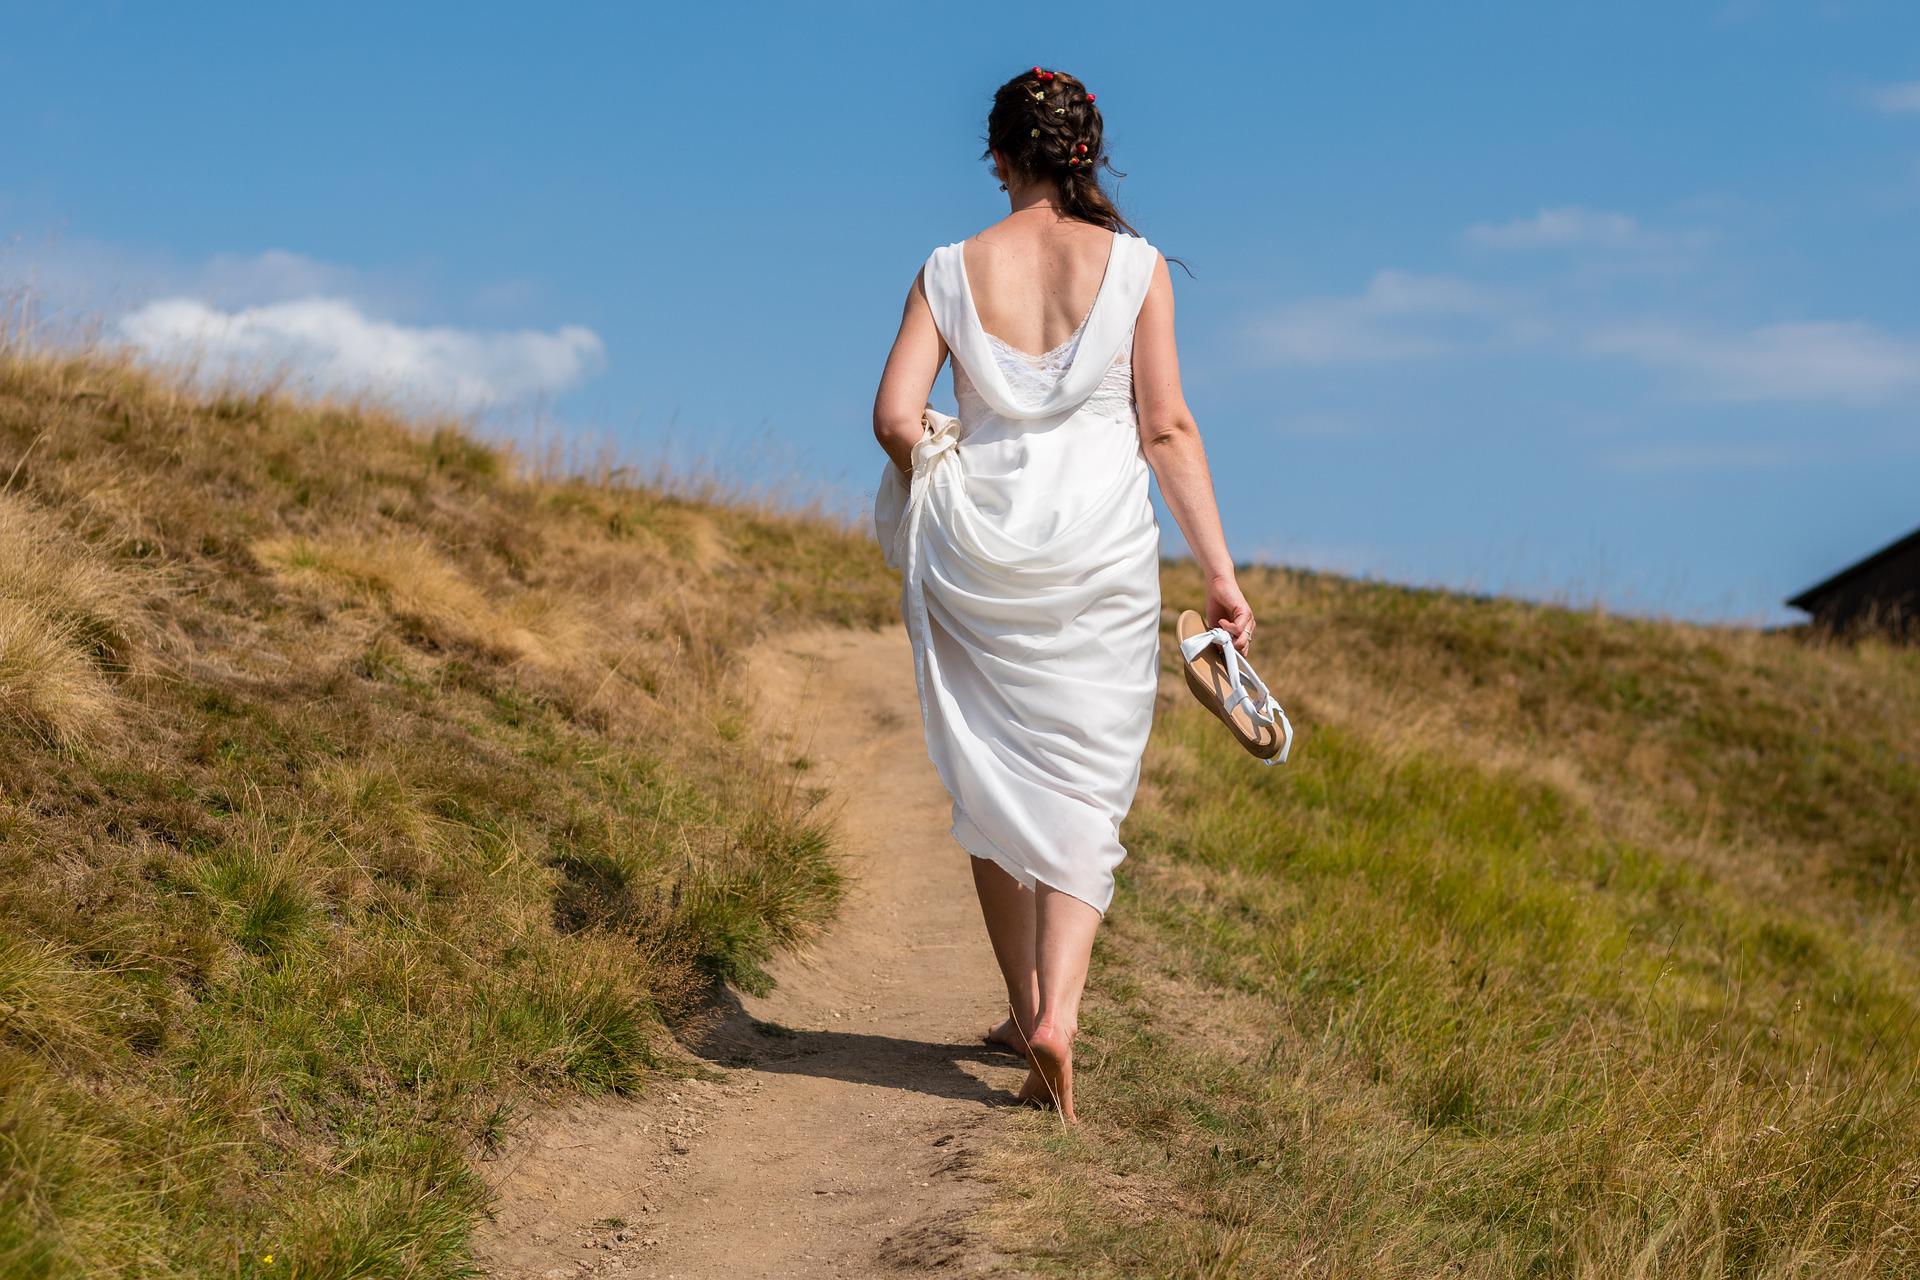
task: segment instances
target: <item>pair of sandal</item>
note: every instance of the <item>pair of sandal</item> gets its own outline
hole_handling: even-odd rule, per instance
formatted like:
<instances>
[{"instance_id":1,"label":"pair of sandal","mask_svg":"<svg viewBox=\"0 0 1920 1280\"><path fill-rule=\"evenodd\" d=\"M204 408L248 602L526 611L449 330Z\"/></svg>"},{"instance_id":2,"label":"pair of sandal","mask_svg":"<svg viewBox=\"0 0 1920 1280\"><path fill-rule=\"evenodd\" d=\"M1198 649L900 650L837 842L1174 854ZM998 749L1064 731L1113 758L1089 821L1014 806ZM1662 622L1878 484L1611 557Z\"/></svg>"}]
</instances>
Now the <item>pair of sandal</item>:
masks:
<instances>
[{"instance_id":1,"label":"pair of sandal","mask_svg":"<svg viewBox=\"0 0 1920 1280\"><path fill-rule=\"evenodd\" d=\"M1248 752L1269 766L1286 762L1293 740L1293 729L1279 703L1243 655L1235 648L1232 636L1222 628L1207 628L1200 613L1188 609L1179 616L1177 631L1186 681L1194 696L1227 727Z\"/></svg>"}]
</instances>

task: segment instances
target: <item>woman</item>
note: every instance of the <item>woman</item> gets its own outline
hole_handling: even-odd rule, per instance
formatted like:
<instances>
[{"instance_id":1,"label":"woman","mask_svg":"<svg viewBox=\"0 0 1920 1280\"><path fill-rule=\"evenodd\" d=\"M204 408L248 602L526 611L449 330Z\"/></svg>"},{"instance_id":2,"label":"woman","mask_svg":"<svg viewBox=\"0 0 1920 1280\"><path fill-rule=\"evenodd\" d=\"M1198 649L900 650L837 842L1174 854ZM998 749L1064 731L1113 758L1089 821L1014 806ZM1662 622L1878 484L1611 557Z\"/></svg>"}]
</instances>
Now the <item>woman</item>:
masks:
<instances>
[{"instance_id":1,"label":"woman","mask_svg":"<svg viewBox=\"0 0 1920 1280\"><path fill-rule=\"evenodd\" d=\"M953 834L968 853L991 944L1005 979L1011 1016L987 1037L1027 1056L1031 1069L1018 1097L1074 1119L1072 1045L1094 934L1113 893L1113 871L1126 854L1116 835L1136 789L1158 681L1159 533L1147 486L1150 469L1208 581L1204 614L1245 652L1255 627L1226 548L1201 441L1181 391L1167 262L1116 212L1096 173L1107 162L1097 97L1067 73L1034 67L999 88L988 119L988 150L1011 212L971 239L935 250L914 282L875 400L874 433L891 460L876 503L876 528L904 577L903 612L911 635L929 753L953 799ZM951 353L959 421L923 412L936 377Z\"/></svg>"}]
</instances>

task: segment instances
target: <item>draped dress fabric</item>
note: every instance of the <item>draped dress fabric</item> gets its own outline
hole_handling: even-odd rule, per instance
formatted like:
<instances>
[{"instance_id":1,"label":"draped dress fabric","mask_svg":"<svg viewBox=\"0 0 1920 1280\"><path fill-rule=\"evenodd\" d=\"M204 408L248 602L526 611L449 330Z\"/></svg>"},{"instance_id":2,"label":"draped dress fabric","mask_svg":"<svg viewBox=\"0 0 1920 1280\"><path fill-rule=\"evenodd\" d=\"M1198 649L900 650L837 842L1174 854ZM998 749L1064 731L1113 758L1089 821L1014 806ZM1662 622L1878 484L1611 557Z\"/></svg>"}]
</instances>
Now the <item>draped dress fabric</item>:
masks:
<instances>
[{"instance_id":1,"label":"draped dress fabric","mask_svg":"<svg viewBox=\"0 0 1920 1280\"><path fill-rule=\"evenodd\" d=\"M962 244L945 245L929 256L921 277L935 322L952 355L958 420L929 412L930 429L915 450L910 481L887 463L875 504L876 533L903 578L902 612L911 638L929 756L953 799L953 836L973 856L992 860L1028 889L1044 883L1106 912L1124 853L1117 831L1133 800L1152 716L1158 668L1159 538L1132 395L1132 332L1159 255L1145 240L1116 233L1100 289L1082 325L1067 342L1040 357L1018 351L983 331L966 276Z\"/></svg>"}]
</instances>

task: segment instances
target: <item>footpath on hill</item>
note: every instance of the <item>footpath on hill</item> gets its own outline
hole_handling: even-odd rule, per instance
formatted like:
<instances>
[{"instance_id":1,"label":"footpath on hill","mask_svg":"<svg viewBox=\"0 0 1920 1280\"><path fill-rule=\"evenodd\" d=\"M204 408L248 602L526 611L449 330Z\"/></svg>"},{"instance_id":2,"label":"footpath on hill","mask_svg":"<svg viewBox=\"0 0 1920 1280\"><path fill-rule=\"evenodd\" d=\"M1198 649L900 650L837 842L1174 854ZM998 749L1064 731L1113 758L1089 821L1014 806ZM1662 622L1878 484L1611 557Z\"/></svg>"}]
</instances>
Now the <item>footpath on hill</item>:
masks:
<instances>
[{"instance_id":1,"label":"footpath on hill","mask_svg":"<svg viewBox=\"0 0 1920 1280\"><path fill-rule=\"evenodd\" d=\"M853 888L836 924L809 952L770 965L778 984L767 998L731 997L719 1021L694 1044L695 1078L663 1082L639 1101L584 1101L537 1118L484 1171L497 1194L497 1214L479 1233L478 1260L497 1277L865 1277L931 1270L962 1276L1004 1265L965 1226L988 1189L971 1173L997 1116L1025 1074L1020 1059L985 1049L979 1034L996 1017L1000 984L979 916L965 855L948 837L948 800L925 754L907 640L898 626L878 632L818 631L772 639L758 646L749 663L763 724L780 751L807 762L802 783L829 787Z\"/></svg>"}]
</instances>

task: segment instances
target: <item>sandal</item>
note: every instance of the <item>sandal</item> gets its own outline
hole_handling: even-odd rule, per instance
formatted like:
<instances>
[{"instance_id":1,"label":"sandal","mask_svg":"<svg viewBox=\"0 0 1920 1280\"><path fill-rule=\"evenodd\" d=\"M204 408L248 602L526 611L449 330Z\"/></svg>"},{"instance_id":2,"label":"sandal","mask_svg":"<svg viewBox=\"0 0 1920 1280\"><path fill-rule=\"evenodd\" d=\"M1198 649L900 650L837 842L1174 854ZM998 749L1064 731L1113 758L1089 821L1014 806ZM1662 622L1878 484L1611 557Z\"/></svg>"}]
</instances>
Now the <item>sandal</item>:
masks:
<instances>
[{"instance_id":1,"label":"sandal","mask_svg":"<svg viewBox=\"0 0 1920 1280\"><path fill-rule=\"evenodd\" d=\"M1186 682L1198 700L1230 729L1244 748L1269 766L1286 762L1293 738L1293 729L1283 710L1246 659L1235 649L1231 635L1222 628L1207 628L1199 612L1187 609L1179 617L1177 629Z\"/></svg>"}]
</instances>

